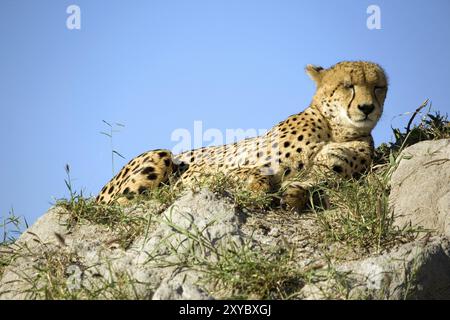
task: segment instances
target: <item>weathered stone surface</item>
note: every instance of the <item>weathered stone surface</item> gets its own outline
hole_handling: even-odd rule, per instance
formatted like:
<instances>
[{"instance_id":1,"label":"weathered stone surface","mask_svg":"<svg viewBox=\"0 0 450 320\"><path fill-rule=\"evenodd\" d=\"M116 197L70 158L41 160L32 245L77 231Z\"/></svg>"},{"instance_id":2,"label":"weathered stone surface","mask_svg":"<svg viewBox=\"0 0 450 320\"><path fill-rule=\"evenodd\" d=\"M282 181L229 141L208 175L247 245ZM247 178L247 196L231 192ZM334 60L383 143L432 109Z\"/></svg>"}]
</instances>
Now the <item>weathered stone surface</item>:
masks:
<instances>
[{"instance_id":1,"label":"weathered stone surface","mask_svg":"<svg viewBox=\"0 0 450 320\"><path fill-rule=\"evenodd\" d=\"M354 299L450 299L450 247L449 238L439 236L430 239L412 242L396 248L388 253L336 266L336 271L347 275L345 289L339 289L345 291L346 297ZM302 290L303 297L307 299L325 299L339 287L335 280L331 280L305 286Z\"/></svg>"},{"instance_id":2,"label":"weathered stone surface","mask_svg":"<svg viewBox=\"0 0 450 320\"><path fill-rule=\"evenodd\" d=\"M197 193L189 192L177 201L159 217L159 224L151 234L137 238L128 249L124 250L108 245L114 238L113 234L105 228L93 225L80 224L69 231L67 227L67 214L56 208L51 209L21 236L13 247L21 254L5 271L0 282L0 299L12 299L45 298L45 296L34 296L30 294L30 289L46 285L44 279L31 283L27 280L36 276L36 267L43 255L64 253L76 256L82 268L76 264L70 265L67 271L69 275L68 280L74 288L81 286L91 289L100 287L116 281L118 277L126 275L129 283L134 285L130 289L130 297L149 299L212 299L206 292L194 283L200 278L198 271L188 270L180 270L170 265L178 261L185 251L193 250L199 259L215 259L209 249L201 247L195 238L201 236L203 242L217 247L224 241L232 241L237 245L243 242L239 230L239 214L229 202L223 199L217 199L215 195L205 189ZM109 298L107 289L105 295L98 298Z\"/></svg>"},{"instance_id":3,"label":"weathered stone surface","mask_svg":"<svg viewBox=\"0 0 450 320\"><path fill-rule=\"evenodd\" d=\"M432 230L450 237L450 138L436 141L426 141L418 143L405 149L400 156L401 160L398 167L394 173L391 180L392 190L390 197L391 206L395 213L396 219L396 224L401 227L410 225L423 227Z\"/></svg>"},{"instance_id":4,"label":"weathered stone surface","mask_svg":"<svg viewBox=\"0 0 450 320\"><path fill-rule=\"evenodd\" d=\"M198 275L191 271L191 272L174 273L166 278L161 282L159 286L156 290L152 298L154 300L209 300L214 299L206 293L203 289L198 286L194 284L198 279Z\"/></svg>"}]
</instances>

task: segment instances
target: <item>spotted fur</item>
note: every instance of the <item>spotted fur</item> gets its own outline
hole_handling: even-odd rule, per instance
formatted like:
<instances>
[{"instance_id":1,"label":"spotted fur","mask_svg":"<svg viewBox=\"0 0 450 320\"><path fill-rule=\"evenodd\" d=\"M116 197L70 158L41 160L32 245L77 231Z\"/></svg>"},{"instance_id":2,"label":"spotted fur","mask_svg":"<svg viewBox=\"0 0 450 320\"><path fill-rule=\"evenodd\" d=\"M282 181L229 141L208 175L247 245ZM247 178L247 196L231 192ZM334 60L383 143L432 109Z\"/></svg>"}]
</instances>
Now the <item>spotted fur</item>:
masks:
<instances>
[{"instance_id":1,"label":"spotted fur","mask_svg":"<svg viewBox=\"0 0 450 320\"><path fill-rule=\"evenodd\" d=\"M371 132L382 114L388 84L386 74L379 65L368 62L357 61L339 63L327 69L310 65L306 66L306 71L317 85L317 90L309 107L302 112L291 116L279 123L264 135L243 140L232 144L202 148L174 155L168 150L155 150L146 152L131 160L101 191L97 198L97 202L110 203L114 200L125 203L135 195L157 187L162 183L167 183L169 175L178 173L178 183L182 185L194 184L201 177L219 172L248 183L250 189L265 192L283 189L283 203L290 207L298 209L305 205L307 189L319 182L319 177L329 176L350 177L366 170L370 163L373 155L373 143Z\"/></svg>"}]
</instances>

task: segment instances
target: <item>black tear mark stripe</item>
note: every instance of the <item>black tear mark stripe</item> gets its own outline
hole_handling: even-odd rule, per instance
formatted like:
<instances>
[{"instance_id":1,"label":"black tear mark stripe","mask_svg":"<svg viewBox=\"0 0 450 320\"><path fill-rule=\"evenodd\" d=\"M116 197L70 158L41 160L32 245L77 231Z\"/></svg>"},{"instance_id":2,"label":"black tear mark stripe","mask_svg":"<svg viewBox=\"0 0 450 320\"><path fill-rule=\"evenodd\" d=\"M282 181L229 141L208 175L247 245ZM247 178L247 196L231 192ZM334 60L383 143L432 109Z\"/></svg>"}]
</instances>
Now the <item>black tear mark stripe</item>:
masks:
<instances>
[{"instance_id":1,"label":"black tear mark stripe","mask_svg":"<svg viewBox=\"0 0 450 320\"><path fill-rule=\"evenodd\" d=\"M349 110L353 101L355 97L355 89L353 88L351 88L352 92L352 97L347 107L347 110Z\"/></svg>"},{"instance_id":2,"label":"black tear mark stripe","mask_svg":"<svg viewBox=\"0 0 450 320\"><path fill-rule=\"evenodd\" d=\"M352 89L352 97L349 104L348 105L347 110L349 110L352 102L353 102L353 101L355 97L355 90L354 86L350 89ZM352 75L354 70L350 70L350 79L352 82L353 78ZM351 117L348 114L349 118Z\"/></svg>"}]
</instances>

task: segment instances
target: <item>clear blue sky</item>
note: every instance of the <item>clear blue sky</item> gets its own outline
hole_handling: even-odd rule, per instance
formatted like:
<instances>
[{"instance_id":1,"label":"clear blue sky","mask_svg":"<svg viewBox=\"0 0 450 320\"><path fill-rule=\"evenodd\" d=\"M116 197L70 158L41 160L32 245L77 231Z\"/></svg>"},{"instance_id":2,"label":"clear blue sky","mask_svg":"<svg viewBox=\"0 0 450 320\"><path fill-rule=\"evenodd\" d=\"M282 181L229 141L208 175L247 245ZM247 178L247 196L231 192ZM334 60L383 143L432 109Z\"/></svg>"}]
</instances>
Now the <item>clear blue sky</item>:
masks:
<instances>
[{"instance_id":1,"label":"clear blue sky","mask_svg":"<svg viewBox=\"0 0 450 320\"><path fill-rule=\"evenodd\" d=\"M64 164L70 163L75 187L94 195L111 176L110 146L107 138L98 133L105 128L101 120L124 123L126 127L115 137L116 148L128 159L146 150L154 148L172 148L176 143L169 138L176 128L192 129L194 120L202 120L204 128L269 128L286 117L307 108L315 87L302 70L307 63L329 66L341 60L372 60L384 66L390 77L391 86L386 103L384 116L374 132L376 144L391 139L390 125L403 126L407 117L392 119L398 114L413 110L427 98L432 99L435 108L445 112L450 112L450 0L418 1L348 0L344 1L228 0L151 0L147 1L85 0L1 0L0 5L0 216L5 216L11 207L31 223L49 208L52 198L66 196ZM76 3L81 9L81 30L67 30L66 25L66 7ZM366 9L371 3L381 7L381 30L369 30L366 26ZM117 168L126 162L118 159Z\"/></svg>"}]
</instances>

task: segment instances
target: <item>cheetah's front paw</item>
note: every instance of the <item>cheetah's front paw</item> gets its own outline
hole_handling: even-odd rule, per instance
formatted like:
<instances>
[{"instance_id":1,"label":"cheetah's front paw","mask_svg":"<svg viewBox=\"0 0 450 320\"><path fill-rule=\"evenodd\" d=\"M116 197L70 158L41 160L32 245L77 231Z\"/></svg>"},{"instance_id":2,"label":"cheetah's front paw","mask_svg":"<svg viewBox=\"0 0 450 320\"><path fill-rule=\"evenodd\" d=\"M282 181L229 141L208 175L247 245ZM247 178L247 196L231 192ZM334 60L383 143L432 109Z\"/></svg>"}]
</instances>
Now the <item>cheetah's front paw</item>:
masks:
<instances>
[{"instance_id":1,"label":"cheetah's front paw","mask_svg":"<svg viewBox=\"0 0 450 320\"><path fill-rule=\"evenodd\" d=\"M308 199L308 190L300 185L299 183L291 183L286 189L282 195L281 203L281 207L289 210L293 210L297 212L301 212L306 206Z\"/></svg>"}]
</instances>

